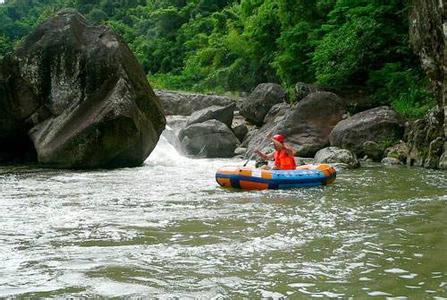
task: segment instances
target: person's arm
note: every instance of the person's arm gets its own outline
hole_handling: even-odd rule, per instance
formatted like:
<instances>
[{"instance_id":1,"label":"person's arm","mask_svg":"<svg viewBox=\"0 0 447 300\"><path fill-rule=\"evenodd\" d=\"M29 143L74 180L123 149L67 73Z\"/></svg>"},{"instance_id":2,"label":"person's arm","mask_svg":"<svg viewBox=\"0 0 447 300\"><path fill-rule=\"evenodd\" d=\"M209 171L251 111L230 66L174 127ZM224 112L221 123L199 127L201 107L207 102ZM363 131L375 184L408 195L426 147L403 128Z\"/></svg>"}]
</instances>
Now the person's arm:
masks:
<instances>
[{"instance_id":1,"label":"person's arm","mask_svg":"<svg viewBox=\"0 0 447 300\"><path fill-rule=\"evenodd\" d=\"M260 152L262 151L256 150L255 149L255 153L259 155L263 160L273 160L274 156L273 153L267 154Z\"/></svg>"}]
</instances>

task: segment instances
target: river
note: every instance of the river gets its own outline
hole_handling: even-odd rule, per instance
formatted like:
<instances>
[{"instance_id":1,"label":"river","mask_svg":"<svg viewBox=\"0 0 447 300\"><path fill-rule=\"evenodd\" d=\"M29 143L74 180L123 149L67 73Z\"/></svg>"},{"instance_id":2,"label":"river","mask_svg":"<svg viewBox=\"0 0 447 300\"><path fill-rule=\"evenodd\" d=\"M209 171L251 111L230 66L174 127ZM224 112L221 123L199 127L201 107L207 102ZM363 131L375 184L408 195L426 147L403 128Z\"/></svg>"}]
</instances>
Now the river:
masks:
<instances>
[{"instance_id":1,"label":"river","mask_svg":"<svg viewBox=\"0 0 447 300\"><path fill-rule=\"evenodd\" d=\"M136 296L195 298L239 298L243 297L300 298L320 297L363 298L370 296L393 299L447 299L447 172L413 168L370 165L357 170L340 172L334 186L284 191L251 192L227 190L218 187L214 179L215 170L221 166L243 164L240 160L205 159L197 160L182 157L163 140L142 167L113 170L75 171L40 169L29 167L0 167L0 297L113 297Z\"/></svg>"}]
</instances>

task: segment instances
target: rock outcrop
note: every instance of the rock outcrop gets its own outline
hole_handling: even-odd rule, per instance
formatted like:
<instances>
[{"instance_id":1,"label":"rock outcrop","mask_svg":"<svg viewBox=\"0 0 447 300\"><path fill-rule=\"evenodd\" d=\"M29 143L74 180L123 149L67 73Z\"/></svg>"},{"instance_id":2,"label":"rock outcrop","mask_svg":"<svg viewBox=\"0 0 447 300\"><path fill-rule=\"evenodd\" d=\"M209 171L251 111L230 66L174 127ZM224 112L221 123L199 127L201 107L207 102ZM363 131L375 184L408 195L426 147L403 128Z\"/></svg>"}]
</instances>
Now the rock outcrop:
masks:
<instances>
[{"instance_id":1,"label":"rock outcrop","mask_svg":"<svg viewBox=\"0 0 447 300\"><path fill-rule=\"evenodd\" d=\"M196 123L201 123L210 120L214 119L219 121L225 124L230 128L232 124L234 115L235 106L234 102L226 106L211 106L195 112L191 115L188 121L187 126Z\"/></svg>"},{"instance_id":2,"label":"rock outcrop","mask_svg":"<svg viewBox=\"0 0 447 300\"><path fill-rule=\"evenodd\" d=\"M360 167L360 164L356 157L353 153L348 150L335 147L328 147L318 151L314 157L315 163L340 163L344 164L349 168L356 168Z\"/></svg>"},{"instance_id":3,"label":"rock outcrop","mask_svg":"<svg viewBox=\"0 0 447 300\"><path fill-rule=\"evenodd\" d=\"M423 125L427 123L428 116L423 120L416 122L413 126L413 131L415 135L409 137L410 155L409 162L418 165L434 168L443 166L443 161L439 158L447 156L447 58L447 11L445 1L431 0L412 0L412 11L410 17L410 41L416 54L420 56L422 67L433 84L435 95L437 102L437 109L438 113L433 116L437 118L437 121L430 120L431 125L437 124L437 129L430 125L424 133ZM436 136L432 135L434 130L440 133ZM422 139L425 139L424 144L421 144Z\"/></svg>"},{"instance_id":4,"label":"rock outcrop","mask_svg":"<svg viewBox=\"0 0 447 300\"><path fill-rule=\"evenodd\" d=\"M238 140L231 130L223 123L214 119L201 123L195 123L181 130L179 134L179 138L183 146L184 152L189 155L199 157L207 157L211 158L216 157L232 157L236 148L239 144Z\"/></svg>"},{"instance_id":5,"label":"rock outcrop","mask_svg":"<svg viewBox=\"0 0 447 300\"><path fill-rule=\"evenodd\" d=\"M423 118L410 123L406 136L408 148L407 163L409 165L431 168L437 168L443 148L443 133L442 118L443 112L437 107L435 107Z\"/></svg>"},{"instance_id":6,"label":"rock outcrop","mask_svg":"<svg viewBox=\"0 0 447 300\"><path fill-rule=\"evenodd\" d=\"M262 126L264 123L264 119L267 114L272 107L276 104L281 103L286 101L286 93L280 85L272 83L264 83L259 85L258 85L245 101L241 104L240 113L242 115L250 122L258 126Z\"/></svg>"},{"instance_id":7,"label":"rock outcrop","mask_svg":"<svg viewBox=\"0 0 447 300\"><path fill-rule=\"evenodd\" d=\"M162 90L155 90L156 94L159 98L166 115L190 115L194 112L207 108L211 106L227 106L237 102L235 99L225 96L211 95L199 94L180 92L166 91Z\"/></svg>"},{"instance_id":8,"label":"rock outcrop","mask_svg":"<svg viewBox=\"0 0 447 300\"><path fill-rule=\"evenodd\" d=\"M382 106L356 114L349 118L338 123L330 134L330 145L350 150L361 157L368 153L380 151L380 155L376 154L372 158L380 161L386 148L394 144L402 138L404 130L402 122L395 111L386 106Z\"/></svg>"},{"instance_id":9,"label":"rock outcrop","mask_svg":"<svg viewBox=\"0 0 447 300\"><path fill-rule=\"evenodd\" d=\"M134 55L120 37L104 26L90 26L81 15L74 11L63 11L40 26L25 39L13 56L2 63L0 74L0 144L11 143L2 158L8 160L12 149L19 147L25 156L34 156L39 163L49 166L68 168L91 168L133 166L140 165L153 150L165 125L165 119L158 99L149 85L142 69Z\"/></svg>"}]
</instances>

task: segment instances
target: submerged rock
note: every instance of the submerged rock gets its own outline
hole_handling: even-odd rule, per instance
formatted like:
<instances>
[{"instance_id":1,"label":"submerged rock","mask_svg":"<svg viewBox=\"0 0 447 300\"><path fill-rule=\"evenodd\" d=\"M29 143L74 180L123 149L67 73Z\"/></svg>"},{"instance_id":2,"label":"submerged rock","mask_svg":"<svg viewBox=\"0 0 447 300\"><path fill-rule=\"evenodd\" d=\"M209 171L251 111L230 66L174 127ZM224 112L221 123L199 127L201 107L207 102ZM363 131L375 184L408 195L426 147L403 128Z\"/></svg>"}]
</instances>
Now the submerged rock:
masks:
<instances>
[{"instance_id":1,"label":"submerged rock","mask_svg":"<svg viewBox=\"0 0 447 300\"><path fill-rule=\"evenodd\" d=\"M241 105L240 114L244 116L248 121L258 126L262 126L264 122L264 118L272 107L276 104L281 103L286 101L286 93L280 85L273 83L265 83L258 85L255 89L250 95Z\"/></svg>"},{"instance_id":2,"label":"submerged rock","mask_svg":"<svg viewBox=\"0 0 447 300\"><path fill-rule=\"evenodd\" d=\"M360 167L360 163L357 158L353 153L348 150L335 147L328 147L323 149L322 149L317 152L314 159L316 163L340 163L345 164L349 168L356 168Z\"/></svg>"},{"instance_id":3,"label":"submerged rock","mask_svg":"<svg viewBox=\"0 0 447 300\"><path fill-rule=\"evenodd\" d=\"M353 152L357 155L361 157L369 153L374 152L373 157L377 160L382 157L384 150L402 138L404 129L403 124L395 111L388 107L382 106L355 114L355 115L338 123L330 134L330 140L331 146L334 146L347 149ZM372 141L376 144L371 144Z\"/></svg>"},{"instance_id":4,"label":"submerged rock","mask_svg":"<svg viewBox=\"0 0 447 300\"><path fill-rule=\"evenodd\" d=\"M209 120L205 122L192 124L181 130L179 134L179 138L182 144L185 153L192 156L203 157L232 157L236 148L239 144L238 140L231 130L227 126L221 122L216 120Z\"/></svg>"},{"instance_id":5,"label":"submerged rock","mask_svg":"<svg viewBox=\"0 0 447 300\"><path fill-rule=\"evenodd\" d=\"M0 125L2 145L14 131L20 135L20 139L12 139L18 144L26 143L29 152L35 151L39 163L49 166L67 168L89 168L134 166L142 164L155 146L165 126L165 119L158 99L147 82L145 75L137 60L122 39L106 27L89 25L81 15L74 11L64 11L41 25L27 37L7 63L6 72L3 64L0 73L0 116L8 115L15 121L6 126ZM31 139L32 143L25 142L25 138ZM16 131L17 126L22 128Z\"/></svg>"}]
</instances>

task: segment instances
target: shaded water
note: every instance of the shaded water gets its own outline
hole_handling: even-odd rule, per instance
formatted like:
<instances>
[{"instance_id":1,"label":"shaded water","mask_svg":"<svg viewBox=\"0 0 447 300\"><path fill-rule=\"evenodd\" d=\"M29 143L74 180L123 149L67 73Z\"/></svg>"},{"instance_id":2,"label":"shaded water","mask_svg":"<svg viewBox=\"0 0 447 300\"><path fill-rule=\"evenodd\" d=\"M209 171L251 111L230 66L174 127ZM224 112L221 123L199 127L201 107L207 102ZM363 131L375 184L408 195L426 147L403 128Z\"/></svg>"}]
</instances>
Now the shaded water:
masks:
<instances>
[{"instance_id":1,"label":"shaded water","mask_svg":"<svg viewBox=\"0 0 447 300\"><path fill-rule=\"evenodd\" d=\"M0 297L11 295L52 297L77 296L133 296L140 295L206 298L219 297L283 297L298 298L319 297L364 298L368 296L447 299L447 172L402 168L372 166L339 174L336 183L330 187L282 191L242 192L220 189L214 181L214 172L219 166L239 164L239 160L192 160L181 157L165 143L161 143L142 168L81 172L0 167Z\"/></svg>"}]
</instances>

